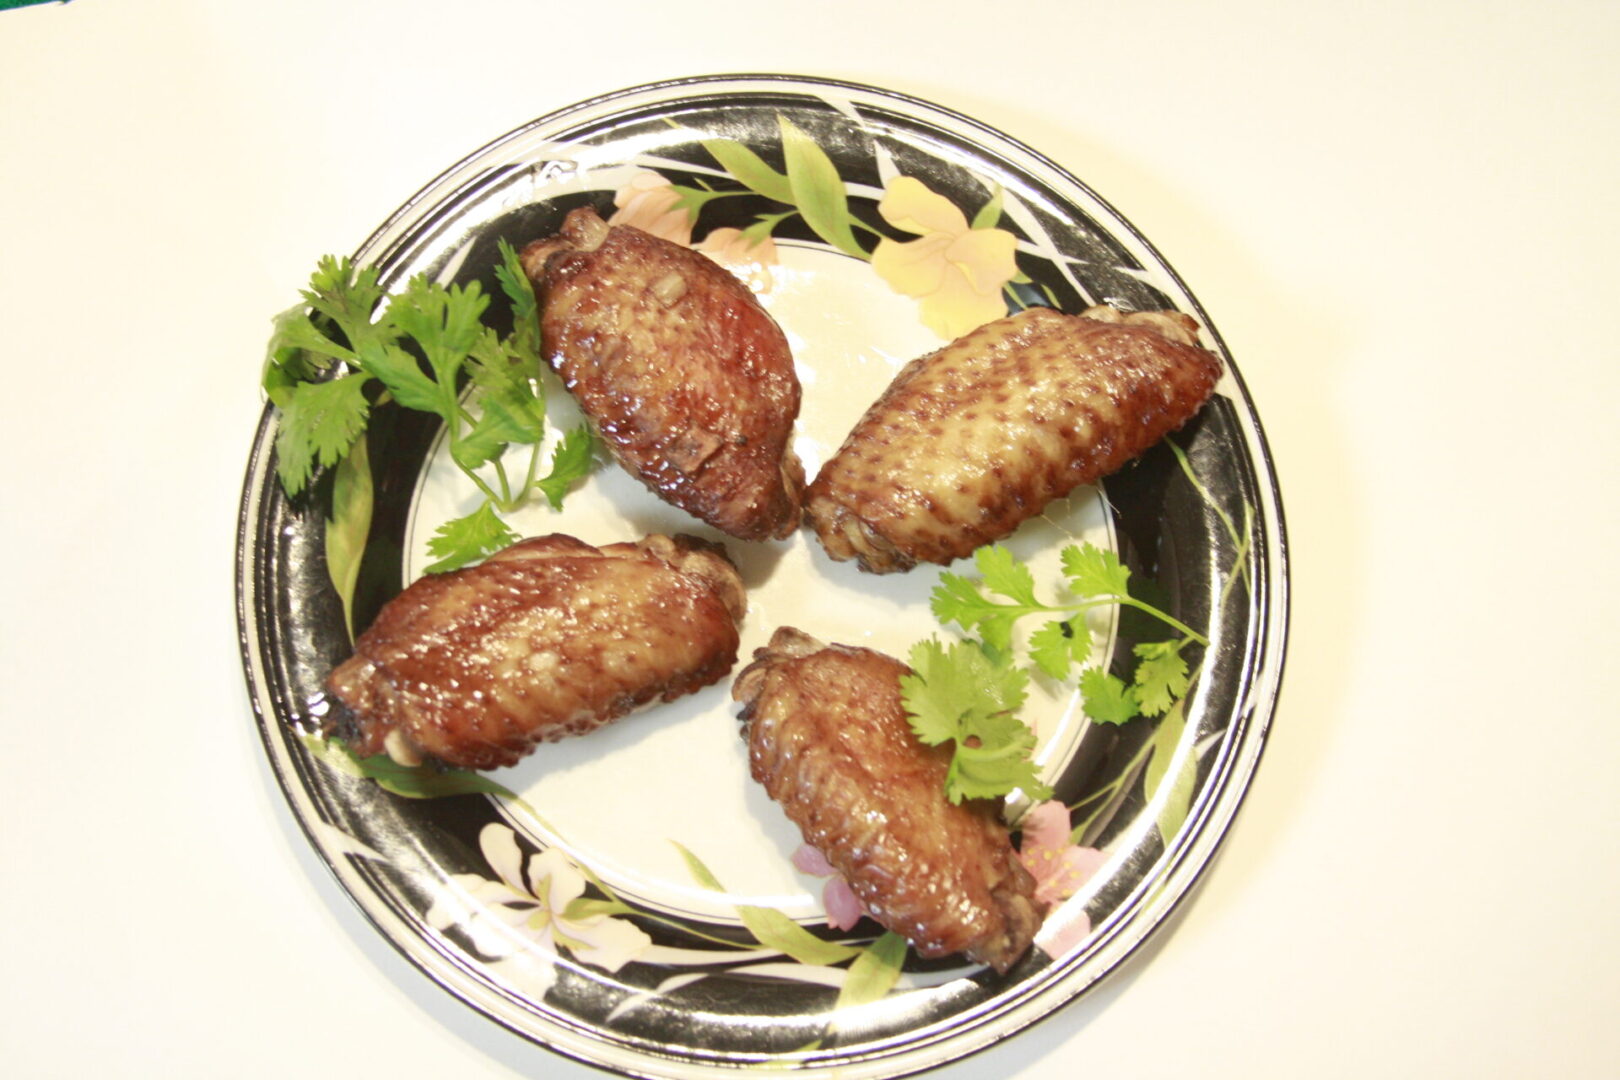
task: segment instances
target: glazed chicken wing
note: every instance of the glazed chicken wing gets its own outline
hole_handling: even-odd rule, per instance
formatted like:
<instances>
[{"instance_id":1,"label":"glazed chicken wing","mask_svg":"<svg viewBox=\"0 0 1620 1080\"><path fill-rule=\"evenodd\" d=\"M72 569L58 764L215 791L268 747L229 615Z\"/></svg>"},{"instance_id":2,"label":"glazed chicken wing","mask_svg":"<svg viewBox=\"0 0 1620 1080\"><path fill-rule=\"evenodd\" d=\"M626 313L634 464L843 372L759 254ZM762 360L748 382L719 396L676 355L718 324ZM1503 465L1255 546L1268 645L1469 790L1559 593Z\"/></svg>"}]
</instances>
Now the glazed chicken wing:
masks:
<instances>
[{"instance_id":1,"label":"glazed chicken wing","mask_svg":"<svg viewBox=\"0 0 1620 1080\"><path fill-rule=\"evenodd\" d=\"M898 678L910 669L897 660L869 649L821 644L798 630L782 627L734 681L733 696L741 702L753 776L850 885L874 920L908 938L921 957L961 953L1004 972L1028 949L1039 922L1033 880L1020 862L991 802L951 804L944 793L949 750L924 745L912 735L902 702Z\"/></svg>"},{"instance_id":2,"label":"glazed chicken wing","mask_svg":"<svg viewBox=\"0 0 1620 1080\"><path fill-rule=\"evenodd\" d=\"M619 463L661 497L734 537L752 540L785 537L798 528L804 473L788 442L800 405L800 388L785 335L743 284L701 253L627 226L610 227L589 207L570 212L559 235L526 246L521 259L541 298L544 352Z\"/></svg>"},{"instance_id":3,"label":"glazed chicken wing","mask_svg":"<svg viewBox=\"0 0 1620 1080\"><path fill-rule=\"evenodd\" d=\"M837 560L855 559L870 572L904 571L919 562L946 564L1007 535L1053 500L1113 472L1189 420L1209 397L1222 369L1218 357L1197 345L1196 324L1183 314L1168 312L1123 314L1100 306L1077 317L1038 307L988 324L905 366L805 492L805 512L827 552Z\"/></svg>"},{"instance_id":4,"label":"glazed chicken wing","mask_svg":"<svg viewBox=\"0 0 1620 1080\"><path fill-rule=\"evenodd\" d=\"M327 688L348 710L330 725L362 757L383 752L408 765L430 757L451 765L480 769L514 764L540 743L588 731L656 700L672 700L720 680L735 664L745 601L740 577L719 546L687 537L651 536L640 542L593 547L569 536L553 535L523 540L473 567L422 578L391 600L357 641L355 655L332 671Z\"/></svg>"}]
</instances>

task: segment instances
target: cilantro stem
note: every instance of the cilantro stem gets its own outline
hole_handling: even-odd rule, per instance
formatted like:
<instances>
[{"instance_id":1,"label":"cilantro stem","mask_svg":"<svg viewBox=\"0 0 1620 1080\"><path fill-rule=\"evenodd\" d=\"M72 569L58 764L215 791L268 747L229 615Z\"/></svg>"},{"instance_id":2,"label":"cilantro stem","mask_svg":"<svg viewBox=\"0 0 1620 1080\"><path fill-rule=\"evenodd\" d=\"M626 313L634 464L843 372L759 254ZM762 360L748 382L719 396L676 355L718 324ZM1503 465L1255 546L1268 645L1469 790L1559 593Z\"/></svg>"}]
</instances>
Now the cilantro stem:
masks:
<instances>
[{"instance_id":1,"label":"cilantro stem","mask_svg":"<svg viewBox=\"0 0 1620 1080\"><path fill-rule=\"evenodd\" d=\"M488 484L473 471L458 465L461 470L474 484L478 489L496 508L505 512L502 499Z\"/></svg>"},{"instance_id":2,"label":"cilantro stem","mask_svg":"<svg viewBox=\"0 0 1620 1080\"><path fill-rule=\"evenodd\" d=\"M1074 616L1095 608L1116 604L1130 606L1153 616L1197 643L1207 646L1209 639L1176 618L1147 603L1126 594L1100 594L1074 604L1061 605L1033 604L991 604L985 605L999 612L1013 613L1016 619L1031 614L1048 614Z\"/></svg>"},{"instance_id":3,"label":"cilantro stem","mask_svg":"<svg viewBox=\"0 0 1620 1080\"><path fill-rule=\"evenodd\" d=\"M1151 605L1127 595L1113 598L1113 602L1133 607L1157 618L1201 645L1208 646L1208 639L1179 620Z\"/></svg>"},{"instance_id":4,"label":"cilantro stem","mask_svg":"<svg viewBox=\"0 0 1620 1080\"><path fill-rule=\"evenodd\" d=\"M506 473L502 459L498 454L491 462L497 477L502 495L501 499L497 501L497 509L502 513L508 513L521 504L521 493L518 499L513 498L509 479Z\"/></svg>"},{"instance_id":5,"label":"cilantro stem","mask_svg":"<svg viewBox=\"0 0 1620 1080\"><path fill-rule=\"evenodd\" d=\"M525 503L535 487L541 456L541 443L537 441L532 446L523 488L518 501L518 505Z\"/></svg>"}]
</instances>

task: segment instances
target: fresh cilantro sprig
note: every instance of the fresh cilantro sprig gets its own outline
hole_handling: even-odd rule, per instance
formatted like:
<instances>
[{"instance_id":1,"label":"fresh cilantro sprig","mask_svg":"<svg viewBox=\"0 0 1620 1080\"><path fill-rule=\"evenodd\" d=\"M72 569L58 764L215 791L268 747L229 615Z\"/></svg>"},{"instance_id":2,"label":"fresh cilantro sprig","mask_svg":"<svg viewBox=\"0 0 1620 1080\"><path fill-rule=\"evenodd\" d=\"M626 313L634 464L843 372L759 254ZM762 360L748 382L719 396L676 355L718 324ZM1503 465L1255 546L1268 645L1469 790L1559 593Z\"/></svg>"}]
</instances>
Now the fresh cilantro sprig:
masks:
<instances>
[{"instance_id":1,"label":"fresh cilantro sprig","mask_svg":"<svg viewBox=\"0 0 1620 1080\"><path fill-rule=\"evenodd\" d=\"M1063 600L1047 604L1037 597L1033 573L1005 547L990 544L973 555L979 578L944 572L931 598L931 608L940 621L977 634L991 652L1010 656L1014 648L1014 627L1032 615L1043 620L1028 636L1028 657L1037 669L1053 679L1064 680L1077 666L1081 669L1078 680L1086 714L1097 722L1119 724L1139 715L1161 715L1186 693L1191 679L1183 650L1192 643L1207 644L1206 637L1130 592L1130 571L1116 554L1088 543L1066 545L1060 552ZM1148 613L1180 634L1176 638L1137 644L1133 650L1137 661L1130 684L1092 664L1095 647L1086 613L1104 606L1128 606Z\"/></svg>"},{"instance_id":2,"label":"fresh cilantro sprig","mask_svg":"<svg viewBox=\"0 0 1620 1080\"><path fill-rule=\"evenodd\" d=\"M375 358L393 331L371 319L382 293L375 268L356 269L348 259L321 258L299 305L276 317L262 377L263 389L282 416L276 444L278 476L285 491L294 497L304 489L316 469L330 467L341 461L365 427L372 401L363 392L368 377L362 369L361 352ZM347 374L324 378L336 365L349 370Z\"/></svg>"},{"instance_id":3,"label":"fresh cilantro sprig","mask_svg":"<svg viewBox=\"0 0 1620 1080\"><path fill-rule=\"evenodd\" d=\"M290 497L306 489L317 472L344 462L361 440L374 405L389 399L406 408L436 415L445 424L450 458L485 498L471 513L442 525L429 542L430 572L443 572L483 558L517 539L500 516L518 510L539 493L553 506L593 467L593 438L583 426L566 434L554 447L548 473L539 471L547 429L537 301L514 249L502 239L496 277L510 304L514 329L504 337L482 321L492 300L477 283L445 286L418 275L398 293L385 298L376 269L331 256L321 259L298 306L277 318L263 377L265 391L282 415L276 443L278 478ZM510 475L504 458L510 446L531 446L525 471Z\"/></svg>"},{"instance_id":4,"label":"fresh cilantro sprig","mask_svg":"<svg viewBox=\"0 0 1620 1080\"><path fill-rule=\"evenodd\" d=\"M914 733L925 745L955 744L946 779L946 794L954 804L966 799L998 797L1020 788L1037 800L1050 796L1050 790L1040 782L1030 756L1036 744L1035 735L1016 715L1026 696L1028 673L1012 666L1004 655L994 655L975 642L956 642L947 646L932 638L915 644L909 655L911 673L900 678L902 697Z\"/></svg>"}]
</instances>

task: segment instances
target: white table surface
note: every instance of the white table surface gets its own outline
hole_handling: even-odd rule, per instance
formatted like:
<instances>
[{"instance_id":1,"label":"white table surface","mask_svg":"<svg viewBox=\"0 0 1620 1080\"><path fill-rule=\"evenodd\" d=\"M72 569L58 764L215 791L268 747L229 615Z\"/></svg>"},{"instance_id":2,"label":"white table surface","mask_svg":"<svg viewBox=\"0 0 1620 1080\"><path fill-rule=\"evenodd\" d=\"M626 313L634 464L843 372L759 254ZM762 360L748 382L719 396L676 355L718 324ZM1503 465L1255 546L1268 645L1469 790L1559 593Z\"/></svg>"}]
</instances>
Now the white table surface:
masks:
<instances>
[{"instance_id":1,"label":"white table surface","mask_svg":"<svg viewBox=\"0 0 1620 1080\"><path fill-rule=\"evenodd\" d=\"M0 562L0 747L6 767L0 841L0 1070L11 1076L541 1076L583 1080L599 1074L511 1036L438 990L371 930L305 844L268 769L248 706L236 645L231 582L237 499L261 400L255 382L270 315L289 304L318 254L351 250L406 197L460 156L533 117L604 91L680 75L769 70L877 83L969 113L1054 157L1100 192L1157 245L1209 310L1253 392L1277 461L1292 540L1294 621L1281 707L1257 781L1211 875L1173 927L1102 989L992 1050L937 1072L941 1078L1603 1076L1620 1075L1620 731L1613 676L1617 632L1620 166L1620 6L1605 2L1130 3L616 3L78 0L0 13Z\"/></svg>"}]
</instances>

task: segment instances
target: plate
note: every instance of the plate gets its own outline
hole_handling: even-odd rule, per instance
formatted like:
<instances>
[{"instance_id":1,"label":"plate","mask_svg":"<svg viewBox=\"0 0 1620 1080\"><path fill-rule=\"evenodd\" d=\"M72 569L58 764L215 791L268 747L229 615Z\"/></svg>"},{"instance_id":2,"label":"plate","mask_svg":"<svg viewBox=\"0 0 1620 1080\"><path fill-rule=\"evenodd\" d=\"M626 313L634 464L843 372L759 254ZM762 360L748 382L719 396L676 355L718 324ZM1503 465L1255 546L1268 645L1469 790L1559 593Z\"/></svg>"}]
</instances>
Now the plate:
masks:
<instances>
[{"instance_id":1,"label":"plate","mask_svg":"<svg viewBox=\"0 0 1620 1080\"><path fill-rule=\"evenodd\" d=\"M1286 638L1286 553L1279 498L1258 417L1211 320L1153 247L1092 191L1051 161L978 122L914 98L856 84L777 76L725 76L638 86L544 116L480 149L422 189L354 253L392 291L418 274L499 294L497 241L518 245L552 232L580 204L706 251L746 280L789 335L805 392L795 446L811 475L903 363L985 319L1015 307L1177 309L1192 315L1227 366L1214 398L1190 425L1117 475L1054 504L1005 542L1049 593L1058 586L1062 548L1086 542L1118 555L1140 594L1208 640L1179 705L1115 725L1090 720L1072 681L1035 677L1024 715L1038 734L1037 766L1069 813L1077 874L1028 955L1004 975L956 960L919 960L866 920L845 931L828 926L821 879L795 869L796 830L750 779L728 682L541 751L485 778L364 775L342 747L319 738L326 673L350 652L349 618L359 627L428 565L427 542L441 523L476 508L481 496L452 464L436 418L380 404L366 433L373 507L359 562L329 554L330 475L293 501L275 481L276 411L266 407L248 467L239 521L238 600L245 673L270 762L309 841L377 929L430 978L486 1016L561 1054L633 1076L690 1078L764 1065L842 1077L891 1076L928 1069L1009 1036L1093 987L1158 928L1207 867L1255 772L1275 704ZM940 567L877 577L829 560L807 530L782 543L727 543L749 587L744 656L782 625L900 655L927 636L953 637L929 610ZM721 538L604 462L555 511L542 502L507 519L520 535L565 531L595 544L681 530ZM1108 667L1126 676L1150 630L1108 605L1091 624ZM562 432L580 419L567 395L553 388L549 430ZM1030 810L1019 795L1005 806L1011 820Z\"/></svg>"}]
</instances>

